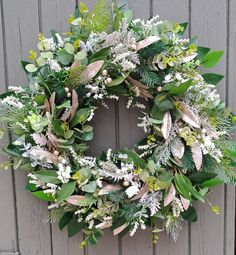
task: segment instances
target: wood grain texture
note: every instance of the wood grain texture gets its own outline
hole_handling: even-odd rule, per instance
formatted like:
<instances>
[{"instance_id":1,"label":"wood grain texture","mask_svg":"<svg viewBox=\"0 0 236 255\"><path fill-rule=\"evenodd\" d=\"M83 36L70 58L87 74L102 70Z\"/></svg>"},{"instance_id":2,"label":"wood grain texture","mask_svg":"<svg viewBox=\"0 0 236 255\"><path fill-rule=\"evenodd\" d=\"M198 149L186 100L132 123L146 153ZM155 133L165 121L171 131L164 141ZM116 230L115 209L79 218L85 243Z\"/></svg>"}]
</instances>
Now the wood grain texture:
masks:
<instances>
[{"instance_id":1,"label":"wood grain texture","mask_svg":"<svg viewBox=\"0 0 236 255\"><path fill-rule=\"evenodd\" d=\"M227 85L227 103L232 109L235 114L236 110L235 90L236 78L235 68L236 64L236 27L235 29L236 19L235 13L236 9L236 2L230 0L228 3L228 7L227 11L228 21L227 36L228 40L227 51L227 81L226 79ZM235 186L226 186L225 191L225 222L224 253L228 255L234 255L236 251L235 246L235 226L236 228L235 221ZM236 140L236 136L235 137Z\"/></svg>"},{"instance_id":2,"label":"wood grain texture","mask_svg":"<svg viewBox=\"0 0 236 255\"><path fill-rule=\"evenodd\" d=\"M224 187L222 186L212 190L215 192L208 198L212 203L220 206L221 210L221 215L219 216L214 215L207 204L202 205L198 204L197 206L197 210L199 214L199 218L198 223L193 224L191 227L191 255L206 255L214 254L219 255L224 254L224 224L225 220L224 199ZM226 1L216 0L211 0L207 1L203 0L192 1L191 10L191 30L192 36L197 35L199 36L199 44L207 47L208 46L213 49L221 49L225 50L227 46L227 6ZM226 72L226 54L222 60L211 72L217 72L224 75ZM219 90L223 99L225 99L226 93L226 84L224 79L220 85Z\"/></svg>"},{"instance_id":3,"label":"wood grain texture","mask_svg":"<svg viewBox=\"0 0 236 255\"><path fill-rule=\"evenodd\" d=\"M10 1L3 1L3 7L5 30L5 42L7 70L8 81L8 85L24 85L26 81L25 75L21 68L20 61L23 57L24 60L28 54L28 50L35 47L36 43L37 35L39 31L38 14L38 0L24 0L20 1L14 0ZM30 193L26 192L24 188L26 182L26 176L20 170L15 172L15 180L16 202L18 225L19 246L19 250L22 255L28 255L37 254L48 255L51 251L50 236L49 225L42 223L43 219L47 214L47 204L32 197ZM27 9L31 11L26 11Z\"/></svg>"},{"instance_id":4,"label":"wood grain texture","mask_svg":"<svg viewBox=\"0 0 236 255\"><path fill-rule=\"evenodd\" d=\"M13 180L13 173L11 169L7 171L0 169L0 199L1 203L0 210L0 222L1 230L2 234L0 240L0 251L17 251L18 247L17 234L17 227L15 209L14 183ZM0 24L2 24L0 27L0 67L1 65L0 72L0 91L4 92L6 88L7 75L6 74L6 66L4 50L5 50L4 45L5 38L4 37L5 27L4 27L2 6L0 3ZM1 142L5 144L9 141L9 137L7 133ZM8 161L8 158L1 156L0 159L1 162Z\"/></svg>"}]
</instances>

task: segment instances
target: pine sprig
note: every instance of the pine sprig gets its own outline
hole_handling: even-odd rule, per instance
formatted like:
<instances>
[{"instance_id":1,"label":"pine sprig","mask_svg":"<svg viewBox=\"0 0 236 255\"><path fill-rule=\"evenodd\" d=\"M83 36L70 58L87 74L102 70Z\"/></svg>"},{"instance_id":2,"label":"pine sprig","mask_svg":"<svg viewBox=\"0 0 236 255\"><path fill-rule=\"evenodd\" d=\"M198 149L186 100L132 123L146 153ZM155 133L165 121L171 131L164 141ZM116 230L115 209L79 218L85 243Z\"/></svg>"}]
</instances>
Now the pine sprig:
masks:
<instances>
[{"instance_id":1,"label":"pine sprig","mask_svg":"<svg viewBox=\"0 0 236 255\"><path fill-rule=\"evenodd\" d=\"M139 52L140 58L147 59L154 56L155 55L160 53L164 51L166 47L163 42L159 42L159 41L143 49Z\"/></svg>"}]
</instances>

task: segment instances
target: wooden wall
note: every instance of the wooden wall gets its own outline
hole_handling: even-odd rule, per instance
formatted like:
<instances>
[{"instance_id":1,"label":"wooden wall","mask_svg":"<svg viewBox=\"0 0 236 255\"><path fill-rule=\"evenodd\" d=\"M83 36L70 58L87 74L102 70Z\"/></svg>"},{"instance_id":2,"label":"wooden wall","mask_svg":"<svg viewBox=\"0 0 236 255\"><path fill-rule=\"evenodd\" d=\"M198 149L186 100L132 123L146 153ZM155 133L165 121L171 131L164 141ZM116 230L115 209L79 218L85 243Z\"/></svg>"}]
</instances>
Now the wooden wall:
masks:
<instances>
[{"instance_id":1,"label":"wooden wall","mask_svg":"<svg viewBox=\"0 0 236 255\"><path fill-rule=\"evenodd\" d=\"M231 186L217 188L211 197L211 201L221 207L221 215L217 216L212 213L208 205L202 206L198 204L199 221L191 225L185 224L184 229L177 243L165 234L161 235L158 246L154 247L151 242L151 230L139 231L134 238L124 237L122 240L112 236L108 230L103 240L97 247L89 247L83 250L79 248L83 236L81 235L68 239L66 232L59 232L57 225L42 223L47 214L47 204L36 199L24 190L25 176L23 172L0 171L0 255L133 255L233 255L235 243L235 188ZM236 111L236 74L235 70L236 58L236 0L129 0L129 5L133 10L136 17L147 18L154 14L159 14L161 19L167 19L179 22L188 21L190 25L188 31L191 36L198 35L200 44L215 49L225 49L225 54L222 62L214 69L226 76L219 88L222 96L231 107ZM0 0L0 91L4 91L10 85L25 85L27 80L20 66L20 59L28 57L28 50L36 47L37 34L41 31L47 35L52 27L59 32L67 31L67 18L78 4L78 0ZM116 148L131 145L144 134L136 127L137 121L137 112L125 109L125 102L121 101L118 103L110 101L110 110L100 109L94 120L95 126L95 142L91 144L91 153L97 153L106 148ZM96 0L86 0L86 2L91 8ZM3 143L9 138L5 137Z\"/></svg>"}]
</instances>

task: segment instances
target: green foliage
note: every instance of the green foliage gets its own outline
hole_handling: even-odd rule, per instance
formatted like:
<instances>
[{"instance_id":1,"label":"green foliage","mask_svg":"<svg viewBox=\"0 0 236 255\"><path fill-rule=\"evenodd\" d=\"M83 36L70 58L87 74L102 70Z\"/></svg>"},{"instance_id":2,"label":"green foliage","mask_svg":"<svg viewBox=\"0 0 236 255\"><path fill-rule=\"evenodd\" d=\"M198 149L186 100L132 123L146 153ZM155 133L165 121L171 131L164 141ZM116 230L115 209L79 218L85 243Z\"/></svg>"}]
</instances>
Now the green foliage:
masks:
<instances>
[{"instance_id":1,"label":"green foliage","mask_svg":"<svg viewBox=\"0 0 236 255\"><path fill-rule=\"evenodd\" d=\"M156 72L150 69L148 65L142 65L138 68L137 72L140 76L141 78L141 82L146 85L150 87L151 88L153 88L159 85L161 85L162 82L164 77L164 74L160 73L156 73Z\"/></svg>"},{"instance_id":2,"label":"green foliage","mask_svg":"<svg viewBox=\"0 0 236 255\"><path fill-rule=\"evenodd\" d=\"M190 206L187 211L182 212L181 215L184 219L189 221L190 222L196 222L197 220L197 214L195 208Z\"/></svg>"},{"instance_id":3,"label":"green foliage","mask_svg":"<svg viewBox=\"0 0 236 255\"><path fill-rule=\"evenodd\" d=\"M145 49L140 50L139 55L141 59L146 59L146 60L150 58L151 57L155 56L155 55L160 53L164 51L165 51L166 47L166 45L161 41L157 41L159 42L154 43L149 46L144 48Z\"/></svg>"},{"instance_id":4,"label":"green foliage","mask_svg":"<svg viewBox=\"0 0 236 255\"><path fill-rule=\"evenodd\" d=\"M206 73L202 75L202 76L206 82L210 84L217 85L224 77L223 75L212 73Z\"/></svg>"},{"instance_id":5,"label":"green foliage","mask_svg":"<svg viewBox=\"0 0 236 255\"><path fill-rule=\"evenodd\" d=\"M68 223L67 229L69 238L70 237L71 237L78 233L82 230L83 226L83 223L77 221L79 220L75 217Z\"/></svg>"},{"instance_id":6,"label":"green foliage","mask_svg":"<svg viewBox=\"0 0 236 255\"><path fill-rule=\"evenodd\" d=\"M216 65L219 61L223 55L224 53L224 51L212 51L210 52L209 52L202 58L201 65L206 68L210 68Z\"/></svg>"},{"instance_id":7,"label":"green foliage","mask_svg":"<svg viewBox=\"0 0 236 255\"><path fill-rule=\"evenodd\" d=\"M60 190L57 192L57 196L56 198L57 202L60 202L67 199L74 191L75 189L76 182L68 182L70 183L66 183L62 185Z\"/></svg>"}]
</instances>

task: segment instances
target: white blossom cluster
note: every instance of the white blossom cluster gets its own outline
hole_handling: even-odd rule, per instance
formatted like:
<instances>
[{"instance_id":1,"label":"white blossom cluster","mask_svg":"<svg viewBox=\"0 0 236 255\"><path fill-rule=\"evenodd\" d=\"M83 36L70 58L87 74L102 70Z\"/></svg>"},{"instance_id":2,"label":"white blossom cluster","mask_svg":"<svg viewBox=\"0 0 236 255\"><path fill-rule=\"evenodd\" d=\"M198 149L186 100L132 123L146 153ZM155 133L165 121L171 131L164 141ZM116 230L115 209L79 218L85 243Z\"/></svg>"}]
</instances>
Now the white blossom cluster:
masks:
<instances>
[{"instance_id":1,"label":"white blossom cluster","mask_svg":"<svg viewBox=\"0 0 236 255\"><path fill-rule=\"evenodd\" d=\"M68 183L71 177L70 175L71 173L71 169L70 165L67 164L67 162L62 162L57 164L58 168L57 175L59 180L63 183Z\"/></svg>"},{"instance_id":2,"label":"white blossom cluster","mask_svg":"<svg viewBox=\"0 0 236 255\"><path fill-rule=\"evenodd\" d=\"M47 59L47 63L52 71L59 72L63 69L61 67L59 64L56 60L52 59Z\"/></svg>"},{"instance_id":3,"label":"white blossom cluster","mask_svg":"<svg viewBox=\"0 0 236 255\"><path fill-rule=\"evenodd\" d=\"M11 108L22 109L24 106L24 104L20 101L21 100L13 96L8 96L6 97L0 101L2 105L10 108L13 107Z\"/></svg>"}]
</instances>

